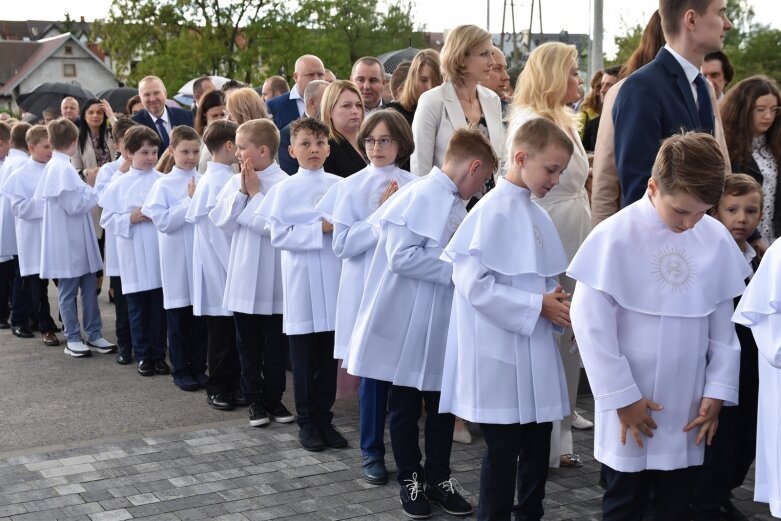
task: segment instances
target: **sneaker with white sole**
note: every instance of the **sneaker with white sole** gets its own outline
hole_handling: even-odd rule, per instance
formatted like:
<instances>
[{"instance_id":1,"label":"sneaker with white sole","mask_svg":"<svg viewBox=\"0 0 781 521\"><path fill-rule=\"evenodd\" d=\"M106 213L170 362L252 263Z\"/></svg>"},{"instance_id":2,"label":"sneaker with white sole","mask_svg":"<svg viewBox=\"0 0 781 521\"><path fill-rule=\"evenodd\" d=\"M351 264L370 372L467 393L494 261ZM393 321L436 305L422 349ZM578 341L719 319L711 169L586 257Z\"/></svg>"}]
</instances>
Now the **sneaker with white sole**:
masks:
<instances>
[{"instance_id":1,"label":"sneaker with white sole","mask_svg":"<svg viewBox=\"0 0 781 521\"><path fill-rule=\"evenodd\" d=\"M102 354L106 354L115 353L117 350L117 346L111 343L102 337L98 337L100 338L90 341L86 341L86 346L92 350Z\"/></svg>"},{"instance_id":2,"label":"sneaker with white sole","mask_svg":"<svg viewBox=\"0 0 781 521\"><path fill-rule=\"evenodd\" d=\"M575 411L573 411L572 416L572 420L571 427L580 430L587 430L593 428L594 423L588 420L580 415Z\"/></svg>"},{"instance_id":3,"label":"sneaker with white sole","mask_svg":"<svg viewBox=\"0 0 781 521\"><path fill-rule=\"evenodd\" d=\"M64 353L71 356L76 357L87 357L91 356L91 352L89 348L81 342L80 341L76 342L67 342L66 346L64 349Z\"/></svg>"}]
</instances>

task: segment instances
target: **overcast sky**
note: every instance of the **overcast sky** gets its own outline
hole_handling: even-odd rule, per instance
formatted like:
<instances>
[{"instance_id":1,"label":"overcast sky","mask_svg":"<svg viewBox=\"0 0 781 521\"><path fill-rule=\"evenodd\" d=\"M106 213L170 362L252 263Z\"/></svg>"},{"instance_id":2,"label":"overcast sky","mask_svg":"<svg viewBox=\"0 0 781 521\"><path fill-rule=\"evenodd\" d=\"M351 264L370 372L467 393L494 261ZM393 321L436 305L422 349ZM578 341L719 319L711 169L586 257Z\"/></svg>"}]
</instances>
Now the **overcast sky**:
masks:
<instances>
[{"instance_id":1,"label":"overcast sky","mask_svg":"<svg viewBox=\"0 0 781 521\"><path fill-rule=\"evenodd\" d=\"M504 0L413 0L416 23L425 25L429 31L441 31L461 24L472 23L485 27L488 21L490 31L497 33L501 31ZM2 0L3 6L0 12L0 18L13 20L62 18L67 10L75 20L82 16L89 21L106 16L111 0L38 0L28 1ZM644 25L658 4L653 0L604 0L604 26L605 30L604 49L609 58L615 53L614 36L625 33L628 27ZM563 30L573 33L588 33L591 25L591 0L542 0L542 29L546 32L559 32ZM776 26L781 26L781 0L747 0L756 12L756 21ZM536 0L514 0L516 30L528 29L532 2L535 2L533 31L539 31L539 17ZM511 2L507 1L505 29L509 33L512 29L512 18L509 6ZM487 7L490 7L490 22L487 15Z\"/></svg>"}]
</instances>

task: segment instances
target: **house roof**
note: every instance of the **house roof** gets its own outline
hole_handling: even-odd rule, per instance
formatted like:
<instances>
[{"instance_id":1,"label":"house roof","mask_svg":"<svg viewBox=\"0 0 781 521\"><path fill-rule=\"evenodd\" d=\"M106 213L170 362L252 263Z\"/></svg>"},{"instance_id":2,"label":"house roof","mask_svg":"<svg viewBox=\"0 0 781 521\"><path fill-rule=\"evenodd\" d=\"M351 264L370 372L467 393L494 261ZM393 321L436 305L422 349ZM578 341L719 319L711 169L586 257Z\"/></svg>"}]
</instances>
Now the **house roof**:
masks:
<instances>
[{"instance_id":1,"label":"house roof","mask_svg":"<svg viewBox=\"0 0 781 521\"><path fill-rule=\"evenodd\" d=\"M0 66L0 83L4 83L0 89L0 96L12 96L13 89L50 57L64 44L69 41L79 46L105 68L113 77L113 72L97 57L92 52L70 33L66 33L32 42L8 41L0 41L0 56L4 57ZM10 56L14 56L17 61L11 62ZM6 72L12 72L11 77L6 76Z\"/></svg>"},{"instance_id":2,"label":"house roof","mask_svg":"<svg viewBox=\"0 0 781 521\"><path fill-rule=\"evenodd\" d=\"M32 20L21 21L11 20L0 20L0 39L4 40L21 41L26 39L32 41L38 40L44 37L50 31L54 28L61 33L67 32L66 22L60 21ZM84 21L83 17L79 20L71 20L70 26L70 30L77 34L80 33L89 33L91 23Z\"/></svg>"}]
</instances>

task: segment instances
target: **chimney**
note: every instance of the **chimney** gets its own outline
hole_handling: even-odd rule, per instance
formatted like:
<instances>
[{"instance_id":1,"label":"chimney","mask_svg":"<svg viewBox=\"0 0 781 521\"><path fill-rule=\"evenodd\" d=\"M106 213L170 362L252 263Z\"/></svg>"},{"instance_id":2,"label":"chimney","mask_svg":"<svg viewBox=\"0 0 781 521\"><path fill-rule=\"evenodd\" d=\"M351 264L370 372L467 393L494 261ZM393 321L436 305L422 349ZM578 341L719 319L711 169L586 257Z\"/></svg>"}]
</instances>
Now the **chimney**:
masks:
<instances>
[{"instance_id":1,"label":"chimney","mask_svg":"<svg viewBox=\"0 0 781 521\"><path fill-rule=\"evenodd\" d=\"M84 16L80 16L80 21L81 23L85 23L85 18Z\"/></svg>"}]
</instances>

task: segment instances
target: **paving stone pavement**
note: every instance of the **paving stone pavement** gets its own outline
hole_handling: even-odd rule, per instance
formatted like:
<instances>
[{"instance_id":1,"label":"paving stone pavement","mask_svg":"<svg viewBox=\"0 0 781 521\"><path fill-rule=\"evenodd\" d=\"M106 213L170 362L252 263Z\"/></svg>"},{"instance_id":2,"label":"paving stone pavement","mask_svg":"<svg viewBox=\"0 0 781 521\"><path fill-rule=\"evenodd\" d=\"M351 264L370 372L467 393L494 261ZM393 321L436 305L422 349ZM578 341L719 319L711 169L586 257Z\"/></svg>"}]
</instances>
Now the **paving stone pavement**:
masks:
<instances>
[{"instance_id":1,"label":"paving stone pavement","mask_svg":"<svg viewBox=\"0 0 781 521\"><path fill-rule=\"evenodd\" d=\"M371 486L361 481L356 412L338 414L335 422L351 443L349 449L310 453L299 446L295 424L253 428L244 420L198 426L113 441L83 442L60 450L32 449L0 460L0 521L64 520L117 521L131 519L174 521L207 519L223 521L284 519L311 520L371 519L379 521L404 519L397 499L399 490L393 479L385 486ZM602 492L597 483L600 466L592 459L592 432L574 431L575 446L585 462L581 469L552 469L546 488L546 520L598 520ZM477 505L480 461L484 445L474 425L472 445L454 444L451 462L453 475L463 487L465 496ZM754 520L771 520L766 506L751 502L752 482L736 491L736 505ZM582 396L578 408L586 418L591 418L590 397ZM456 519L439 512L433 519ZM391 455L388 469L394 470Z\"/></svg>"}]
</instances>

